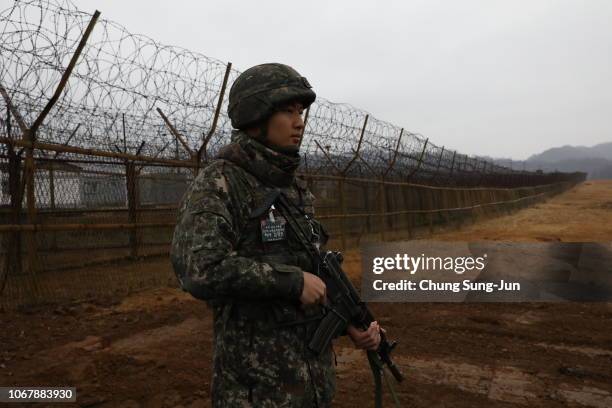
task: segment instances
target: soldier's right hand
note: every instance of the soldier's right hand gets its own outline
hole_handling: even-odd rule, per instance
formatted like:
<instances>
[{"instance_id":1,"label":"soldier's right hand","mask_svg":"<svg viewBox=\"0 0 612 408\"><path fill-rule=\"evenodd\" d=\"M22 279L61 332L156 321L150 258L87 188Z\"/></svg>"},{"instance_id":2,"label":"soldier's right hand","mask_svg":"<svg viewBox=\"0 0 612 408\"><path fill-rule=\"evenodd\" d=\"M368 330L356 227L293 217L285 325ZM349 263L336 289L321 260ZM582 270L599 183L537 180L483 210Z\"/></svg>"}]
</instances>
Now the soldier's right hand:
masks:
<instances>
[{"instance_id":1,"label":"soldier's right hand","mask_svg":"<svg viewBox=\"0 0 612 408\"><path fill-rule=\"evenodd\" d=\"M326 296L326 285L320 278L313 274L307 272L303 272L304 280L304 284L302 293L300 297L300 301L304 304L309 304L324 303Z\"/></svg>"}]
</instances>

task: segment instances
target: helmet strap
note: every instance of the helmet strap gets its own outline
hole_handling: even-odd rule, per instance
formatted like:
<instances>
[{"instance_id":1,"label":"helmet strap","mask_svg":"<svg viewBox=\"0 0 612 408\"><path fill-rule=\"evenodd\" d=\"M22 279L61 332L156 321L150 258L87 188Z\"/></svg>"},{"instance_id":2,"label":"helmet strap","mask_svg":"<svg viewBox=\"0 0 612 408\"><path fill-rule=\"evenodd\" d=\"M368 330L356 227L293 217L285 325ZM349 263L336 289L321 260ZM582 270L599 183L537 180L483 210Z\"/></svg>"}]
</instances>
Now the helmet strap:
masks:
<instances>
[{"instance_id":1,"label":"helmet strap","mask_svg":"<svg viewBox=\"0 0 612 408\"><path fill-rule=\"evenodd\" d=\"M267 146L268 146L267 142L268 130L268 125L267 120L263 120L258 126L259 132L255 140Z\"/></svg>"}]
</instances>

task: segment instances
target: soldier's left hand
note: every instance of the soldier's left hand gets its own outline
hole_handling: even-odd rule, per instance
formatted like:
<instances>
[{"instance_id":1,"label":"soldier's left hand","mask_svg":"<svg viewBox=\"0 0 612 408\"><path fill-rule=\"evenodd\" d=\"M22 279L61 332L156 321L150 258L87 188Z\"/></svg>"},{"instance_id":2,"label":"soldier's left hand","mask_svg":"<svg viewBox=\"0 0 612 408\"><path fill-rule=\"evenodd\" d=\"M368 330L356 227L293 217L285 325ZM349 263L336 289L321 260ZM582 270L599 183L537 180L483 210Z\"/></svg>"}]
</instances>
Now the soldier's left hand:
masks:
<instances>
[{"instance_id":1,"label":"soldier's left hand","mask_svg":"<svg viewBox=\"0 0 612 408\"><path fill-rule=\"evenodd\" d=\"M370 350L374 351L374 350L378 349L380 342L381 338L380 334L380 330L384 330L380 327L376 321L373 321L370 325L366 331L362 330L355 327L351 325L348 326L347 331L349 336L357 348L361 349Z\"/></svg>"}]
</instances>

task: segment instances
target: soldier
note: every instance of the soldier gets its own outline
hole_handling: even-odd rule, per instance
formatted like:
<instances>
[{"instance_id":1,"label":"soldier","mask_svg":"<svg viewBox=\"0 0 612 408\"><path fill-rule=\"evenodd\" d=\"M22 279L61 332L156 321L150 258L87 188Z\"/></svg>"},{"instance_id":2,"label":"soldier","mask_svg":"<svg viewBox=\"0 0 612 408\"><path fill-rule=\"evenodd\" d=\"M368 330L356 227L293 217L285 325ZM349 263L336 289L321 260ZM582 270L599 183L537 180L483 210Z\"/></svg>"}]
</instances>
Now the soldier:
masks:
<instances>
[{"instance_id":1,"label":"soldier","mask_svg":"<svg viewBox=\"0 0 612 408\"><path fill-rule=\"evenodd\" d=\"M304 127L303 112L317 97L307 80L290 67L282 64L263 64L248 69L237 78L230 91L228 112L233 128L231 143L221 149L214 160L200 172L182 200L172 244L171 261L182 288L198 299L206 300L212 310L214 319L212 402L213 407L255 406L260 407L326 407L331 403L335 389L335 372L332 346L318 356L313 356L306 346L322 315L322 305L325 301L325 284L317 277L311 260L269 198L271 190L280 189L295 206L292 214L310 235L308 239L319 245L325 245L328 237L321 224L313 218L313 197L306 184L294 174L300 163L299 147ZM350 326L347 333L359 349L377 349L380 339L378 323L374 322L367 331L362 331Z\"/></svg>"}]
</instances>

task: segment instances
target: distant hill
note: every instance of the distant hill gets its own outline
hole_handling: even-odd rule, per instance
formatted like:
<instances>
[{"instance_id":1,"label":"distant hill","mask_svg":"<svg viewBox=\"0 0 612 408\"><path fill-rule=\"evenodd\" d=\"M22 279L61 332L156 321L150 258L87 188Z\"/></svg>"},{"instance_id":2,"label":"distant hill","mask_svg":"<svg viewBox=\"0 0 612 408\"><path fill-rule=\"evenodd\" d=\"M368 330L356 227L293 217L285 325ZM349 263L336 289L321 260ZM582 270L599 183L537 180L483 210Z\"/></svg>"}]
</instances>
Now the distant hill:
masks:
<instances>
[{"instance_id":1,"label":"distant hill","mask_svg":"<svg viewBox=\"0 0 612 408\"><path fill-rule=\"evenodd\" d=\"M532 155L525 161L515 161L504 158L481 157L493 161L497 164L505 166L511 166L515 169L523 169L531 171L541 170L548 172L552 171L571 172L579 171L588 173L588 179L612 179L612 142L608 142L589 147L583 146L565 146L552 148L548 149L541 153Z\"/></svg>"},{"instance_id":2,"label":"distant hill","mask_svg":"<svg viewBox=\"0 0 612 408\"><path fill-rule=\"evenodd\" d=\"M590 147L582 146L568 146L570 145L548 149L541 153L530 156L526 161L539 162L553 162L565 160L572 160L598 158L612 160L612 142L607 142Z\"/></svg>"},{"instance_id":3,"label":"distant hill","mask_svg":"<svg viewBox=\"0 0 612 408\"><path fill-rule=\"evenodd\" d=\"M603 166L589 174L589 178L596 179L612 179L612 162L608 162L610 163L604 166Z\"/></svg>"},{"instance_id":4,"label":"distant hill","mask_svg":"<svg viewBox=\"0 0 612 408\"><path fill-rule=\"evenodd\" d=\"M547 172L553 171L570 172L580 171L588 173L588 178L612 178L612 160L608 160L603 158L591 158L571 159L572 158L555 161L549 161L527 160L524 167L528 170L534 170L541 169Z\"/></svg>"}]
</instances>

